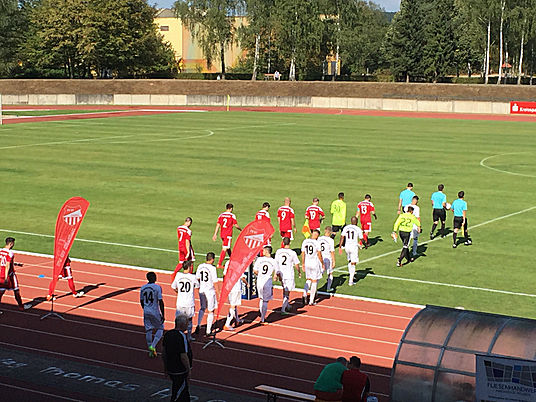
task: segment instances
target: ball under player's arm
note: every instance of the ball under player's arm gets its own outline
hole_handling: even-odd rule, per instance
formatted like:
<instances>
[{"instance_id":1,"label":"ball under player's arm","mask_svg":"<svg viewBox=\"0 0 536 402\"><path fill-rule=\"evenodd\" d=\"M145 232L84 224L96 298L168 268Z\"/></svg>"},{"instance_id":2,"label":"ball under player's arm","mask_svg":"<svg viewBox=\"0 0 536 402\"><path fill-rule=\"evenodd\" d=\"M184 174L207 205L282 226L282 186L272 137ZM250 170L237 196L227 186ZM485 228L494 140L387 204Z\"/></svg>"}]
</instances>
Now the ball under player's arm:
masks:
<instances>
[{"instance_id":1,"label":"ball under player's arm","mask_svg":"<svg viewBox=\"0 0 536 402\"><path fill-rule=\"evenodd\" d=\"M219 222L216 225L214 233L212 238L214 242L215 240L216 242L218 232L221 226Z\"/></svg>"}]
</instances>

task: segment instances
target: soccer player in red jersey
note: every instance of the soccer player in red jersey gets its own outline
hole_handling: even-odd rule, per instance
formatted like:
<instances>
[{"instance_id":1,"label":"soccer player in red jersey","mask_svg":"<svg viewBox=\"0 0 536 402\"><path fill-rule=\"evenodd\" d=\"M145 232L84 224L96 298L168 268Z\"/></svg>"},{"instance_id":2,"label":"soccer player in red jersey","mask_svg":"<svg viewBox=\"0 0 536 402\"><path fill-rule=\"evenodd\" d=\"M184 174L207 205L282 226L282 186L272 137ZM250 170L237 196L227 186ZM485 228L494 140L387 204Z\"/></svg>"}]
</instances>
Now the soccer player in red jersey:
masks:
<instances>
[{"instance_id":1,"label":"soccer player in red jersey","mask_svg":"<svg viewBox=\"0 0 536 402\"><path fill-rule=\"evenodd\" d=\"M68 285L71 291L72 295L76 298L84 296L84 291L76 292L73 276L72 277L71 262L69 256L67 256L64 265L62 272L59 276L60 279L68 279ZM47 296L47 300L49 301L53 298L53 293L52 286L53 282L51 281L49 288L49 292Z\"/></svg>"},{"instance_id":2,"label":"soccer player in red jersey","mask_svg":"<svg viewBox=\"0 0 536 402\"><path fill-rule=\"evenodd\" d=\"M25 309L21 298L17 279L14 267L17 266L21 266L24 264L16 263L14 261L14 255L12 248L14 247L15 239L11 237L7 237L5 240L5 247L0 250L0 301L6 290L13 290L15 298L21 311Z\"/></svg>"},{"instance_id":3,"label":"soccer player in red jersey","mask_svg":"<svg viewBox=\"0 0 536 402\"><path fill-rule=\"evenodd\" d=\"M220 231L220 236L222 240L222 250L219 259L217 269L223 269L223 263L226 253L231 257L231 247L233 228L235 228L240 231L242 230L237 223L236 216L232 213L234 206L229 202L226 206L226 211L219 215L213 236L213 241L216 241L218 231Z\"/></svg>"},{"instance_id":4,"label":"soccer player in red jersey","mask_svg":"<svg viewBox=\"0 0 536 402\"><path fill-rule=\"evenodd\" d=\"M295 215L294 211L291 207L291 199L287 196L284 201L284 205L279 208L277 214L279 224L280 234L282 238L288 238L293 241L293 233L296 233ZM284 246L283 241L282 243L282 249Z\"/></svg>"},{"instance_id":5,"label":"soccer player in red jersey","mask_svg":"<svg viewBox=\"0 0 536 402\"><path fill-rule=\"evenodd\" d=\"M376 221L377 217L375 213L375 209L374 205L371 201L371 195L365 194L365 199L358 204L357 207L356 217L360 219L361 228L363 232L363 242L366 249L369 246L368 237L371 231L371 214L375 219Z\"/></svg>"},{"instance_id":6,"label":"soccer player in red jersey","mask_svg":"<svg viewBox=\"0 0 536 402\"><path fill-rule=\"evenodd\" d=\"M265 220L269 222L270 222L270 215L269 213L270 205L268 202L264 202L262 206L262 209L258 211L255 217L255 220ZM264 245L265 246L270 246L271 244L271 239L267 239ZM258 255L262 256L262 252Z\"/></svg>"},{"instance_id":7,"label":"soccer player in red jersey","mask_svg":"<svg viewBox=\"0 0 536 402\"><path fill-rule=\"evenodd\" d=\"M255 217L256 220L265 220L270 221L270 216L269 212L268 212L270 208L270 204L268 202L264 202L262 206L262 209L258 211Z\"/></svg>"},{"instance_id":8,"label":"soccer player in red jersey","mask_svg":"<svg viewBox=\"0 0 536 402\"><path fill-rule=\"evenodd\" d=\"M320 230L320 225L325 216L325 215L321 207L319 207L319 199L315 197L313 201L311 206L307 207L305 214L305 218L309 220L309 227L311 232L316 229L316 230Z\"/></svg>"},{"instance_id":9,"label":"soccer player in red jersey","mask_svg":"<svg viewBox=\"0 0 536 402\"><path fill-rule=\"evenodd\" d=\"M193 248L191 244L191 239L192 233L190 227L192 225L193 221L191 217L187 217L183 225L177 227L178 247L179 258L178 263L172 276L172 281L173 281L177 272L182 268L182 264L186 261L195 261L195 256Z\"/></svg>"}]
</instances>

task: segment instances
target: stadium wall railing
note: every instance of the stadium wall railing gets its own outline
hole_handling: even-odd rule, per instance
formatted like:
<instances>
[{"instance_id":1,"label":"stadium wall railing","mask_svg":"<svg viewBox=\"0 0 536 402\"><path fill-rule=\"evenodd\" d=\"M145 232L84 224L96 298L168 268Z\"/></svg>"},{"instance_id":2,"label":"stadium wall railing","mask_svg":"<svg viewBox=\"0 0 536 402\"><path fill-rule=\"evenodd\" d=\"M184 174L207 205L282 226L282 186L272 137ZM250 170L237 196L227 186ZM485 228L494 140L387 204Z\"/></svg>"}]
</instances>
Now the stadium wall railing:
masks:
<instances>
[{"instance_id":1,"label":"stadium wall railing","mask_svg":"<svg viewBox=\"0 0 536 402\"><path fill-rule=\"evenodd\" d=\"M127 105L174 106L194 105L199 106L226 106L230 95L230 106L241 107L255 106L284 107L339 108L373 110L502 114L508 114L510 101L536 101L536 86L457 85L453 84L425 84L338 82L211 81L187 80L0 80L0 90L5 105Z\"/></svg>"}]
</instances>

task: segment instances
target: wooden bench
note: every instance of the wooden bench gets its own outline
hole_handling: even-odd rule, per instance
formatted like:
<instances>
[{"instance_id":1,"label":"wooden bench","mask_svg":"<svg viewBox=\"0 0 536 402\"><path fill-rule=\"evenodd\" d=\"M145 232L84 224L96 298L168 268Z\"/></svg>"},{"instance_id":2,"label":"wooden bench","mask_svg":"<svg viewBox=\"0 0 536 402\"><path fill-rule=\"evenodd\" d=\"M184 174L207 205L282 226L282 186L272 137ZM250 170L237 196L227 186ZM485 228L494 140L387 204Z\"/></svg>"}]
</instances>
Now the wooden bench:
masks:
<instances>
[{"instance_id":1,"label":"wooden bench","mask_svg":"<svg viewBox=\"0 0 536 402\"><path fill-rule=\"evenodd\" d=\"M275 74L264 74L264 80L275 80Z\"/></svg>"},{"instance_id":2,"label":"wooden bench","mask_svg":"<svg viewBox=\"0 0 536 402\"><path fill-rule=\"evenodd\" d=\"M316 399L315 395L302 393L275 387L264 385L260 385L256 387L255 386L255 390L265 393L267 396L267 402L273 402L277 401L277 397L283 397L296 400L303 401L315 401Z\"/></svg>"}]
</instances>

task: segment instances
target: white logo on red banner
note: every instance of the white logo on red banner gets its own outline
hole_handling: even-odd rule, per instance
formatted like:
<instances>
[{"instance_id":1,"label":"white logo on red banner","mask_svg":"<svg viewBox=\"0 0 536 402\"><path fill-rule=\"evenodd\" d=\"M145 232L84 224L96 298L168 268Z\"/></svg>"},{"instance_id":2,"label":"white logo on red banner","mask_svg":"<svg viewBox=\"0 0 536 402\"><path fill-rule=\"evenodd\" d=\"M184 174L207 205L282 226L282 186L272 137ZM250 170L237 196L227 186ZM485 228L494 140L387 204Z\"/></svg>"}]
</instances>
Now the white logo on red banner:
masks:
<instances>
[{"instance_id":1,"label":"white logo on red banner","mask_svg":"<svg viewBox=\"0 0 536 402\"><path fill-rule=\"evenodd\" d=\"M536 114L536 102L511 102L510 105L510 113L513 114Z\"/></svg>"},{"instance_id":2,"label":"white logo on red banner","mask_svg":"<svg viewBox=\"0 0 536 402\"><path fill-rule=\"evenodd\" d=\"M63 219L68 225L73 226L77 224L82 218L82 214L80 209L66 215L64 215Z\"/></svg>"},{"instance_id":3,"label":"white logo on red banner","mask_svg":"<svg viewBox=\"0 0 536 402\"><path fill-rule=\"evenodd\" d=\"M245 236L244 241L247 246L252 249L256 248L262 245L264 241L264 237L263 234L255 234L257 235L253 235Z\"/></svg>"}]
</instances>

